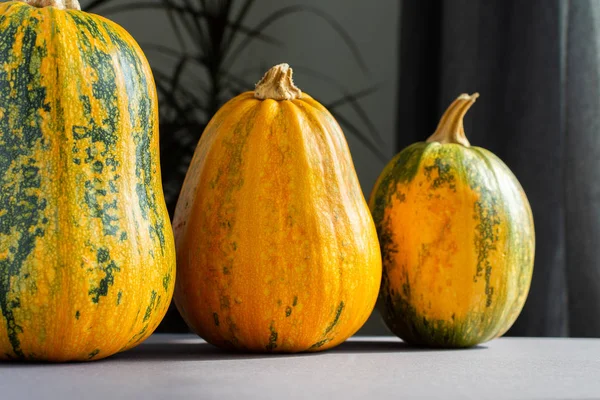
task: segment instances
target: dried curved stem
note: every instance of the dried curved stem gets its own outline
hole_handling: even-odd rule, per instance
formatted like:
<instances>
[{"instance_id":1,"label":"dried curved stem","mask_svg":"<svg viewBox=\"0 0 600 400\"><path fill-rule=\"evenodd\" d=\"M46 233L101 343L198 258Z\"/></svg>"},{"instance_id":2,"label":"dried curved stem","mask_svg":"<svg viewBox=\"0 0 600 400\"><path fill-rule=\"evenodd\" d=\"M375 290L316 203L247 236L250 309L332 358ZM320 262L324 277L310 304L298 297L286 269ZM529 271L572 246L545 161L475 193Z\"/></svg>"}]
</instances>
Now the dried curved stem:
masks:
<instances>
[{"instance_id":1,"label":"dried curved stem","mask_svg":"<svg viewBox=\"0 0 600 400\"><path fill-rule=\"evenodd\" d=\"M478 92L471 95L462 94L450 105L443 115L435 132L428 138L426 142L453 143L462 145L466 147L470 147L470 144L465 135L463 123L463 119L466 113L479 96Z\"/></svg>"}]
</instances>

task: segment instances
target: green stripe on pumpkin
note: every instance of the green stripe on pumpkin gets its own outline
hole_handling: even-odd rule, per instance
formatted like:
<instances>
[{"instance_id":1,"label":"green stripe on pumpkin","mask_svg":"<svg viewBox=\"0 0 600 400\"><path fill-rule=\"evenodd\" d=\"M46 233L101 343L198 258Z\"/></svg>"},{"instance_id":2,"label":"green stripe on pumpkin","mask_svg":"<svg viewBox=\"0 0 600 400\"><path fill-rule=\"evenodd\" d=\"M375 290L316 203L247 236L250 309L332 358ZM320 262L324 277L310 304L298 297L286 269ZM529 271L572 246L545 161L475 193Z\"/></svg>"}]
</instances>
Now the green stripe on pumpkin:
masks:
<instances>
[{"instance_id":1,"label":"green stripe on pumpkin","mask_svg":"<svg viewBox=\"0 0 600 400\"><path fill-rule=\"evenodd\" d=\"M36 28L38 20L30 17L27 8L21 8L11 18L7 27L0 31L0 59L10 63L16 58L12 51L20 32L22 36L22 58L28 62L20 62L10 69L0 68L0 188L0 235L6 235L7 239L3 239L0 260L0 309L6 325L9 340L15 355L20 358L26 357L20 346L19 334L23 329L15 319L14 310L20 307L19 298L11 298L11 279L19 275L26 260L34 250L37 238L45 234L47 220L43 214L48 201L30 189L39 189L41 185L40 170L37 149L43 142L43 135L40 127L41 119L38 110L49 110L46 98L46 89L40 86L40 72L36 67L47 54L46 49L35 45L37 37ZM3 15L0 24L6 24L7 20ZM28 20L28 25L23 26L24 20ZM15 131L15 126L20 126L19 130Z\"/></svg>"},{"instance_id":2,"label":"green stripe on pumpkin","mask_svg":"<svg viewBox=\"0 0 600 400\"><path fill-rule=\"evenodd\" d=\"M85 116L86 126L74 126L72 130L74 163L81 166L82 171L91 170L96 174L84 174L88 177L93 176L84 182L85 192L84 198L91 217L101 219L104 235L117 236L120 232L119 219L117 215L118 205L117 199L113 195L118 193L118 186L117 182L120 178L116 171L120 164L114 150L119 138L119 121L121 117L118 103L116 77L112 55L100 49L90 41L88 31L94 35L98 40L105 43L101 30L93 19L82 13L69 13L70 17L79 28L77 39L83 67L93 69L99 77L91 84L93 99L80 92L79 97ZM107 117L101 120L96 120L92 114L92 101L103 108ZM81 82L79 91L83 91L85 82ZM84 153L78 154L82 148ZM108 173L103 173L106 167ZM110 175L110 179L105 178Z\"/></svg>"},{"instance_id":3,"label":"green stripe on pumpkin","mask_svg":"<svg viewBox=\"0 0 600 400\"><path fill-rule=\"evenodd\" d=\"M130 105L129 119L133 130L132 134L136 148L136 164L135 173L138 180L136 191L143 217L152 221L150 228L150 235L160 243L161 249L164 254L165 238L165 221L157 203L158 199L162 199L162 194L155 194L153 182L161 180L158 174L158 152L152 152L154 136L159 128L155 126L154 113L154 106L151 99L155 96L149 92L152 83L148 81L136 49L122 39L121 35L115 31L114 26L103 22L102 26L110 38L112 43L118 50L120 70L125 84L125 92Z\"/></svg>"}]
</instances>

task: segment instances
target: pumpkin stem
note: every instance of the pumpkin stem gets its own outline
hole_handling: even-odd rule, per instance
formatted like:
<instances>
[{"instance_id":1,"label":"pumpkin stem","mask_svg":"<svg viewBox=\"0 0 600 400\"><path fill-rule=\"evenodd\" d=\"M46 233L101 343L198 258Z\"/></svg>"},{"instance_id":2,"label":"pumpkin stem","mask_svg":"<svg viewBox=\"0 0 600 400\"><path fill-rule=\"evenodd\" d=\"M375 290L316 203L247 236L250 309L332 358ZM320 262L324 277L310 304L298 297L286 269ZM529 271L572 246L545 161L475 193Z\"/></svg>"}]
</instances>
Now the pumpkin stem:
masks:
<instances>
[{"instance_id":1,"label":"pumpkin stem","mask_svg":"<svg viewBox=\"0 0 600 400\"><path fill-rule=\"evenodd\" d=\"M273 67L267 71L261 80L256 84L254 94L255 98L263 100L267 99L282 100L292 100L301 97L302 91L294 85L292 78L293 71L286 62Z\"/></svg>"},{"instance_id":2,"label":"pumpkin stem","mask_svg":"<svg viewBox=\"0 0 600 400\"><path fill-rule=\"evenodd\" d=\"M19 0L26 3L32 6L40 8L47 7L55 7L62 10L81 10L81 8L78 0Z\"/></svg>"},{"instance_id":3,"label":"pumpkin stem","mask_svg":"<svg viewBox=\"0 0 600 400\"><path fill-rule=\"evenodd\" d=\"M435 132L427 139L426 143L437 142L444 144L445 143L451 143L460 144L466 147L470 147L470 144L465 135L463 123L463 119L466 113L479 96L478 92L471 95L462 94L450 105L443 115Z\"/></svg>"}]
</instances>

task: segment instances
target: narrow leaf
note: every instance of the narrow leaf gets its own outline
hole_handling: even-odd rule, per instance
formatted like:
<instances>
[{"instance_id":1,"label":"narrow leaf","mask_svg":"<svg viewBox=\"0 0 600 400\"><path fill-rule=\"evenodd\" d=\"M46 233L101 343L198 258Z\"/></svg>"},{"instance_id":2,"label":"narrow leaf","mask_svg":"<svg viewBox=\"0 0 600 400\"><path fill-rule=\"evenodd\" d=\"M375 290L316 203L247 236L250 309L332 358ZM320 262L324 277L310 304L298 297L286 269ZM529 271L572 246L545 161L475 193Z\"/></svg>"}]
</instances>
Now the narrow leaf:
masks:
<instances>
[{"instance_id":1,"label":"narrow leaf","mask_svg":"<svg viewBox=\"0 0 600 400\"><path fill-rule=\"evenodd\" d=\"M170 24L174 32L180 47L182 51L186 52L187 48L186 47L185 41L182 33L173 11L170 7L166 7L166 13ZM162 0L167 4L170 3L166 0Z\"/></svg>"},{"instance_id":2,"label":"narrow leaf","mask_svg":"<svg viewBox=\"0 0 600 400\"><path fill-rule=\"evenodd\" d=\"M236 17L233 21L232 25L235 26L240 25L253 5L255 0L246 0ZM229 33L225 41L225 49L229 49L238 31L237 29L230 29Z\"/></svg>"},{"instance_id":3,"label":"narrow leaf","mask_svg":"<svg viewBox=\"0 0 600 400\"><path fill-rule=\"evenodd\" d=\"M114 0L94 0L86 6L83 10L87 12L91 12L105 4L112 2Z\"/></svg>"},{"instance_id":4,"label":"narrow leaf","mask_svg":"<svg viewBox=\"0 0 600 400\"><path fill-rule=\"evenodd\" d=\"M331 113L337 121L345 128L349 131L369 150L383 163L387 162L387 157L383 154L379 148L372 143L363 135L359 129L346 118L335 110Z\"/></svg>"},{"instance_id":5,"label":"narrow leaf","mask_svg":"<svg viewBox=\"0 0 600 400\"><path fill-rule=\"evenodd\" d=\"M364 123L374 139L381 147L386 145L374 124L368 114L357 100L373 93L377 90L377 86L372 86L370 87L355 93L349 93L338 99L325 105L330 112L340 106L347 104L349 104L356 113L362 122Z\"/></svg>"},{"instance_id":6,"label":"narrow leaf","mask_svg":"<svg viewBox=\"0 0 600 400\"><path fill-rule=\"evenodd\" d=\"M293 69L298 72L318 79L338 89L343 95L343 97L337 101L343 101L349 104L354 110L362 121L367 127L373 139L381 146L385 146L385 143L372 121L357 100L356 95L350 95L342 84L332 77L328 75L305 66L297 65ZM375 91L378 86L374 86L365 90L370 91ZM336 103L334 106L338 106Z\"/></svg>"},{"instance_id":7,"label":"narrow leaf","mask_svg":"<svg viewBox=\"0 0 600 400\"><path fill-rule=\"evenodd\" d=\"M275 11L260 22L253 30L255 32L261 32L273 23L284 17L301 12L306 12L317 16L325 20L332 29L338 34L349 49L353 57L365 75L368 73L368 68L358 49L358 47L344 28L336 19L329 14L315 7L303 5L294 5L285 7ZM251 42L254 37L250 35L232 50L228 52L227 65L231 67L242 50L246 48Z\"/></svg>"}]
</instances>

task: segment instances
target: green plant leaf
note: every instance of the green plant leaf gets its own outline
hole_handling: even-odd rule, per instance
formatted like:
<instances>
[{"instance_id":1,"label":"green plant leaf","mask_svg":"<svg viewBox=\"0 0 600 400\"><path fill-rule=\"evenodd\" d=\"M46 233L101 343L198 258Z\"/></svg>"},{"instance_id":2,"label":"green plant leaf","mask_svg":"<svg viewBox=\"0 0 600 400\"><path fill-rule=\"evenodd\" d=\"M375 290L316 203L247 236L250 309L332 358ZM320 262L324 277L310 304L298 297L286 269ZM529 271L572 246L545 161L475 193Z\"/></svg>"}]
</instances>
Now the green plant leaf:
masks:
<instances>
[{"instance_id":1,"label":"green plant leaf","mask_svg":"<svg viewBox=\"0 0 600 400\"><path fill-rule=\"evenodd\" d=\"M167 74L166 74L156 69L153 72L155 77L155 81L158 83L160 82L168 90L171 96L172 105L170 102L166 105L175 106L175 104L179 104L176 100L176 95L180 94L185 97L186 101L193 103L197 108L197 109L205 112L209 111L207 107L197 95L192 91L184 88L180 86L175 91L171 90L171 77Z\"/></svg>"},{"instance_id":2,"label":"green plant leaf","mask_svg":"<svg viewBox=\"0 0 600 400\"><path fill-rule=\"evenodd\" d=\"M157 44L141 42L140 45L144 50L148 52L152 51L164 56L168 57L175 60L178 65L182 58L187 58L189 63L196 63L200 67L205 67L203 64L203 56L195 55L190 55L182 54L181 52L162 45L157 45ZM208 90L205 85L202 84L202 80L197 79L192 83L200 90L207 95L209 94ZM164 75L168 75L167 74L163 72ZM180 81L181 77L178 78ZM153 71L157 68L155 67Z\"/></svg>"},{"instance_id":3,"label":"green plant leaf","mask_svg":"<svg viewBox=\"0 0 600 400\"><path fill-rule=\"evenodd\" d=\"M388 158L385 154L383 154L379 148L372 143L370 141L367 137L363 135L361 131L353 124L348 119L338 112L334 110L335 111L330 111L336 120L345 128L352 133L355 138L356 138L368 149L383 163L387 162Z\"/></svg>"},{"instance_id":4,"label":"green plant leaf","mask_svg":"<svg viewBox=\"0 0 600 400\"><path fill-rule=\"evenodd\" d=\"M360 119L367 127L372 134L373 139L377 142L379 146L384 146L386 145L374 124L368 114L360 104L358 101L360 98L365 97L377 91L378 86L372 86L354 93L348 93L338 99L328 103L326 107L331 111L343 105L348 104L352 107Z\"/></svg>"},{"instance_id":5,"label":"green plant leaf","mask_svg":"<svg viewBox=\"0 0 600 400\"><path fill-rule=\"evenodd\" d=\"M174 32L182 51L187 52L187 47L184 40L182 32L177 22L175 13L168 6L171 2L168 0L163 0L163 4L167 5L166 9L166 13L170 24Z\"/></svg>"},{"instance_id":6,"label":"green plant leaf","mask_svg":"<svg viewBox=\"0 0 600 400\"><path fill-rule=\"evenodd\" d=\"M329 75L320 72L308 67L300 65L294 66L294 70L300 73L320 80L334 87L343 94L342 98L337 100L334 106L337 107L344 104L349 104L361 120L367 127L372 138L376 142L381 146L385 146L385 143L375 126L366 112L357 100L356 94L353 95L345 89L344 85ZM364 89L369 94L377 89L377 85ZM331 103L326 106L331 108Z\"/></svg>"},{"instance_id":7,"label":"green plant leaf","mask_svg":"<svg viewBox=\"0 0 600 400\"><path fill-rule=\"evenodd\" d=\"M92 2L87 5L84 9L87 12L91 12L100 7L104 5L113 1L114 0L93 0Z\"/></svg>"},{"instance_id":8,"label":"green plant leaf","mask_svg":"<svg viewBox=\"0 0 600 400\"><path fill-rule=\"evenodd\" d=\"M223 71L220 71L221 76L225 78L228 82L233 83L238 87L241 88L246 91L249 90L253 90L251 89L255 86L253 84L249 82L235 74L229 72L225 70L221 70Z\"/></svg>"},{"instance_id":9,"label":"green plant leaf","mask_svg":"<svg viewBox=\"0 0 600 400\"><path fill-rule=\"evenodd\" d=\"M363 72L368 75L368 68L358 49L357 45L352 39L348 33L338 21L331 15L315 7L304 5L294 5L281 8L272 13L260 22L252 31L255 32L261 32L273 23L284 17L301 12L306 12L317 16L325 20L328 24L342 39L350 51L353 57ZM253 35L249 34L237 47L227 53L225 61L225 65L231 67L243 49L244 49L252 42Z\"/></svg>"},{"instance_id":10,"label":"green plant leaf","mask_svg":"<svg viewBox=\"0 0 600 400\"><path fill-rule=\"evenodd\" d=\"M171 78L171 90L175 92L178 88L181 76L183 73L187 64L190 62L191 59L192 58L186 55L183 55L180 59L175 68L173 72L173 74Z\"/></svg>"},{"instance_id":11,"label":"green plant leaf","mask_svg":"<svg viewBox=\"0 0 600 400\"><path fill-rule=\"evenodd\" d=\"M233 21L232 26L233 29L230 29L227 37L225 40L225 49L230 48L232 43L235 38L238 31L234 28L237 26L241 26L241 24L244 19L253 5L256 0L246 0L244 4L242 5L240 10L236 17Z\"/></svg>"},{"instance_id":12,"label":"green plant leaf","mask_svg":"<svg viewBox=\"0 0 600 400\"><path fill-rule=\"evenodd\" d=\"M331 110L331 109L335 109L346 104L350 102L356 102L361 98L366 97L374 93L378 90L378 86L372 86L361 90L354 93L349 93L337 99L327 103L327 108Z\"/></svg>"}]
</instances>

